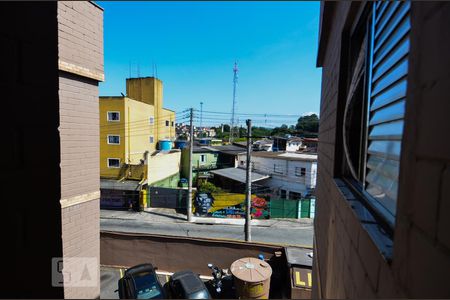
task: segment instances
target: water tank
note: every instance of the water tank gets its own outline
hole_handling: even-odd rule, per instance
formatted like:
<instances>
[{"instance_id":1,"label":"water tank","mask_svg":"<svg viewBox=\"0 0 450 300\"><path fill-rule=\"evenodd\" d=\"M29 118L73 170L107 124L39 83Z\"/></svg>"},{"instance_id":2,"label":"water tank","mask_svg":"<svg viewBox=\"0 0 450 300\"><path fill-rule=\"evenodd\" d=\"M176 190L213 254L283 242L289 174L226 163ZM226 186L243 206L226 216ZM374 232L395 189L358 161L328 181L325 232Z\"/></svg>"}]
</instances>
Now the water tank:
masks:
<instances>
[{"instance_id":1,"label":"water tank","mask_svg":"<svg viewBox=\"0 0 450 300\"><path fill-rule=\"evenodd\" d=\"M178 149L183 149L187 146L187 142L189 141L183 140L178 140L176 141L175 142L175 148Z\"/></svg>"},{"instance_id":2,"label":"water tank","mask_svg":"<svg viewBox=\"0 0 450 300\"><path fill-rule=\"evenodd\" d=\"M163 151L166 151L171 150L172 146L172 141L168 140L160 140L159 143L159 149Z\"/></svg>"},{"instance_id":3,"label":"water tank","mask_svg":"<svg viewBox=\"0 0 450 300\"><path fill-rule=\"evenodd\" d=\"M268 263L260 259L251 257L245 257L247 258L242 258L233 262L230 268L230 271L233 276L234 283L237 295L240 299L244 298L251 299L269 299L270 283L270 278L272 274L272 269Z\"/></svg>"},{"instance_id":4,"label":"water tank","mask_svg":"<svg viewBox=\"0 0 450 300\"><path fill-rule=\"evenodd\" d=\"M211 141L210 139L199 139L199 144L202 145L210 145Z\"/></svg>"}]
</instances>

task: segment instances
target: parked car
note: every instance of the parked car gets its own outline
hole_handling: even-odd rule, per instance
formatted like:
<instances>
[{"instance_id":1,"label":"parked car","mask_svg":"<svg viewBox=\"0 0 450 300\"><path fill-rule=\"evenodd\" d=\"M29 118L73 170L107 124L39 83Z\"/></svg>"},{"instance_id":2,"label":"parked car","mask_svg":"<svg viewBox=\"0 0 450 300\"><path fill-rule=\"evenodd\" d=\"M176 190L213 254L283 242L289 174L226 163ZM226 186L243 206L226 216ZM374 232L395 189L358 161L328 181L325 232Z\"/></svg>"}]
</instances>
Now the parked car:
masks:
<instances>
[{"instance_id":1,"label":"parked car","mask_svg":"<svg viewBox=\"0 0 450 300\"><path fill-rule=\"evenodd\" d=\"M154 268L152 264L146 263L148 264L140 264L126 270L123 277L118 281L119 299L163 299L167 298L165 294L164 290L161 284L158 279L156 272L155 273L156 268Z\"/></svg>"},{"instance_id":2,"label":"parked car","mask_svg":"<svg viewBox=\"0 0 450 300\"><path fill-rule=\"evenodd\" d=\"M189 270L185 270L174 273L169 280L169 287L171 295L171 298L178 299L211 299L211 296L207 288L203 282L198 275Z\"/></svg>"}]
</instances>

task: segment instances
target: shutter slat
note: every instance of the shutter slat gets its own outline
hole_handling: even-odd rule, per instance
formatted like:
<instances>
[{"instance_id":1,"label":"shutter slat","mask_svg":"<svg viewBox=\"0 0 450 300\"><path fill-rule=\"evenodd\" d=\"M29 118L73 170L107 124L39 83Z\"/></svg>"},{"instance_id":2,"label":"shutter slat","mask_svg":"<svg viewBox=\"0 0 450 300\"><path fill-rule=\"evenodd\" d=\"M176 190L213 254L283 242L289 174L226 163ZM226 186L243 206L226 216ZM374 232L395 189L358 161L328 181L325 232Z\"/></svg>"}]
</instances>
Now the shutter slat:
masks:
<instances>
[{"instance_id":1,"label":"shutter slat","mask_svg":"<svg viewBox=\"0 0 450 300\"><path fill-rule=\"evenodd\" d=\"M374 54L374 61L373 66L376 67L381 61L385 59L386 56L390 55L390 53L399 43L403 42L403 40L408 35L410 28L410 23L409 18L406 18L399 28L396 30L384 44L382 47L378 48L378 49Z\"/></svg>"},{"instance_id":2,"label":"shutter slat","mask_svg":"<svg viewBox=\"0 0 450 300\"><path fill-rule=\"evenodd\" d=\"M406 101L402 100L394 103L390 105L375 111L370 119L370 121L369 125L372 126L384 123L403 119L404 115L405 107L405 102Z\"/></svg>"},{"instance_id":3,"label":"shutter slat","mask_svg":"<svg viewBox=\"0 0 450 300\"><path fill-rule=\"evenodd\" d=\"M401 3L402 2L396 1L394 2L390 2L389 4L383 12L379 12L384 15L376 21L375 26L377 32L375 36L376 39L381 33L382 33L384 28L388 24L391 19L392 15L396 12L399 7Z\"/></svg>"},{"instance_id":4,"label":"shutter slat","mask_svg":"<svg viewBox=\"0 0 450 300\"><path fill-rule=\"evenodd\" d=\"M373 85L372 95L375 96L381 92L388 87L395 83L401 79L406 76L408 69L408 61L406 58L402 60L404 61L399 62L395 67L388 72L382 77L372 83Z\"/></svg>"},{"instance_id":5,"label":"shutter slat","mask_svg":"<svg viewBox=\"0 0 450 300\"><path fill-rule=\"evenodd\" d=\"M367 167L369 168L371 172L377 172L388 178L392 179L393 180L398 180L399 164L399 162L394 160L390 160L385 158L381 158L376 156L370 156L367 162Z\"/></svg>"},{"instance_id":6,"label":"shutter slat","mask_svg":"<svg viewBox=\"0 0 450 300\"><path fill-rule=\"evenodd\" d=\"M373 97L371 105L370 110L373 111L382 107L390 104L396 101L406 97L407 82L406 79L401 81L400 81L386 89L381 93L376 96Z\"/></svg>"},{"instance_id":7,"label":"shutter slat","mask_svg":"<svg viewBox=\"0 0 450 300\"><path fill-rule=\"evenodd\" d=\"M375 126L372 126L369 135L369 140L400 140L403 132L403 120L401 119L396 121L387 123L380 124Z\"/></svg>"},{"instance_id":8,"label":"shutter slat","mask_svg":"<svg viewBox=\"0 0 450 300\"><path fill-rule=\"evenodd\" d=\"M392 2L388 5L380 6L373 8L375 24L372 24L371 64L369 69L370 75L369 98L368 143L366 160L365 189L378 203L386 209L386 215L395 216L398 185L399 164L403 131L407 84L409 41L410 22L409 17L410 4L406 2Z\"/></svg>"},{"instance_id":9,"label":"shutter slat","mask_svg":"<svg viewBox=\"0 0 450 300\"><path fill-rule=\"evenodd\" d=\"M377 2L377 4L379 4L377 8L377 15L376 22L380 22L378 21L383 17L386 10L390 3L388 2L390 1L386 1L382 2Z\"/></svg>"},{"instance_id":10,"label":"shutter slat","mask_svg":"<svg viewBox=\"0 0 450 300\"><path fill-rule=\"evenodd\" d=\"M407 40L404 40L400 43L393 49L391 54L384 59L381 63L374 68L373 79L375 81L379 79L382 76L407 55L409 51L409 40L405 39Z\"/></svg>"},{"instance_id":11,"label":"shutter slat","mask_svg":"<svg viewBox=\"0 0 450 300\"><path fill-rule=\"evenodd\" d=\"M407 2L402 2L404 3L398 10L390 19L388 24L380 31L376 31L375 36L375 42L374 53L377 53L378 49L379 49L391 38L397 34L405 23L408 23L407 15L409 11L409 6Z\"/></svg>"},{"instance_id":12,"label":"shutter slat","mask_svg":"<svg viewBox=\"0 0 450 300\"><path fill-rule=\"evenodd\" d=\"M389 141L379 140L381 141L374 140L376 141L371 141L369 145L368 152L370 154L383 158L395 160L399 160L401 147L401 142L399 141Z\"/></svg>"}]
</instances>

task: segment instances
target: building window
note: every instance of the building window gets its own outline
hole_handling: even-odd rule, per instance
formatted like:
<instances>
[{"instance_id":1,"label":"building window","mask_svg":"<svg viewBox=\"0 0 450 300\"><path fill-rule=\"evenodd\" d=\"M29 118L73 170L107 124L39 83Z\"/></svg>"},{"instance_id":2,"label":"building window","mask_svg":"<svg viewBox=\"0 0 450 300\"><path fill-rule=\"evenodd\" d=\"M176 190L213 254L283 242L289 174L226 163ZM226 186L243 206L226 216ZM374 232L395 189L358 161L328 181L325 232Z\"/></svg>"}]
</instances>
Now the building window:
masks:
<instances>
[{"instance_id":1,"label":"building window","mask_svg":"<svg viewBox=\"0 0 450 300\"><path fill-rule=\"evenodd\" d=\"M149 142L152 143L154 143L154 136L150 136L149 138Z\"/></svg>"},{"instance_id":2,"label":"building window","mask_svg":"<svg viewBox=\"0 0 450 300\"><path fill-rule=\"evenodd\" d=\"M107 114L107 121L112 122L119 122L120 120L120 112L116 111L108 111Z\"/></svg>"},{"instance_id":3,"label":"building window","mask_svg":"<svg viewBox=\"0 0 450 300\"><path fill-rule=\"evenodd\" d=\"M298 177L302 177L306 175L306 168L302 167L295 167L295 176Z\"/></svg>"},{"instance_id":4,"label":"building window","mask_svg":"<svg viewBox=\"0 0 450 300\"><path fill-rule=\"evenodd\" d=\"M406 98L410 23L410 2L374 2L370 7L368 23L358 27L351 36L350 43L347 98L345 104L343 124L344 175L349 179L350 183L360 191L367 204L393 228L395 221L400 156Z\"/></svg>"},{"instance_id":5,"label":"building window","mask_svg":"<svg viewBox=\"0 0 450 300\"><path fill-rule=\"evenodd\" d=\"M240 163L241 166L244 166L245 162L244 160L241 160Z\"/></svg>"},{"instance_id":6,"label":"building window","mask_svg":"<svg viewBox=\"0 0 450 300\"><path fill-rule=\"evenodd\" d=\"M290 191L289 194L289 199L296 200L301 199L301 193L293 192Z\"/></svg>"},{"instance_id":7,"label":"building window","mask_svg":"<svg viewBox=\"0 0 450 300\"><path fill-rule=\"evenodd\" d=\"M281 165L274 164L273 172L277 174L284 174L283 170L283 166Z\"/></svg>"},{"instance_id":8,"label":"building window","mask_svg":"<svg viewBox=\"0 0 450 300\"><path fill-rule=\"evenodd\" d=\"M120 168L120 159L116 158L108 158L107 161L108 168Z\"/></svg>"},{"instance_id":9,"label":"building window","mask_svg":"<svg viewBox=\"0 0 450 300\"><path fill-rule=\"evenodd\" d=\"M150 117L149 118L149 124L152 125L154 124L154 117L152 116Z\"/></svg>"},{"instance_id":10,"label":"building window","mask_svg":"<svg viewBox=\"0 0 450 300\"><path fill-rule=\"evenodd\" d=\"M200 163L205 163L206 161L206 155L205 154L201 154L200 157Z\"/></svg>"},{"instance_id":11,"label":"building window","mask_svg":"<svg viewBox=\"0 0 450 300\"><path fill-rule=\"evenodd\" d=\"M287 191L282 189L280 191L280 198L285 199L286 199L286 197Z\"/></svg>"},{"instance_id":12,"label":"building window","mask_svg":"<svg viewBox=\"0 0 450 300\"><path fill-rule=\"evenodd\" d=\"M108 135L107 138L107 143L113 145L119 145L120 143L120 136L118 135Z\"/></svg>"},{"instance_id":13,"label":"building window","mask_svg":"<svg viewBox=\"0 0 450 300\"><path fill-rule=\"evenodd\" d=\"M171 121L171 126L174 127L174 121Z\"/></svg>"},{"instance_id":14,"label":"building window","mask_svg":"<svg viewBox=\"0 0 450 300\"><path fill-rule=\"evenodd\" d=\"M169 121L167 119L165 122L166 127L170 126L169 125Z\"/></svg>"}]
</instances>

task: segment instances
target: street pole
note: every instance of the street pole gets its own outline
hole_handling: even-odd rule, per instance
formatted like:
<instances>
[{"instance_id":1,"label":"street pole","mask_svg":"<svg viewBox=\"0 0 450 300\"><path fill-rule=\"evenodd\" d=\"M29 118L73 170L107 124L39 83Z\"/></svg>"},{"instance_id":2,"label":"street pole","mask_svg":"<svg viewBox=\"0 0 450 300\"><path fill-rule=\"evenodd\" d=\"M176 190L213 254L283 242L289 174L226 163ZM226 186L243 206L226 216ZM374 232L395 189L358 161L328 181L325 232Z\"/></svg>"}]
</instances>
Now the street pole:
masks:
<instances>
[{"instance_id":1,"label":"street pole","mask_svg":"<svg viewBox=\"0 0 450 300\"><path fill-rule=\"evenodd\" d=\"M192 189L193 177L192 170L193 172L192 162L193 154L194 138L193 117L193 108L191 108L190 111L190 136L189 157L189 168L188 189L188 196L186 208L187 208L187 220L188 222L192 222Z\"/></svg>"},{"instance_id":2,"label":"street pole","mask_svg":"<svg viewBox=\"0 0 450 300\"><path fill-rule=\"evenodd\" d=\"M247 153L246 176L246 208L245 231L245 241L250 242L251 240L251 230L250 226L251 218L251 119L246 120L247 128Z\"/></svg>"}]
</instances>

